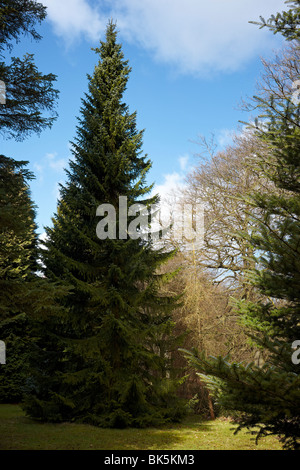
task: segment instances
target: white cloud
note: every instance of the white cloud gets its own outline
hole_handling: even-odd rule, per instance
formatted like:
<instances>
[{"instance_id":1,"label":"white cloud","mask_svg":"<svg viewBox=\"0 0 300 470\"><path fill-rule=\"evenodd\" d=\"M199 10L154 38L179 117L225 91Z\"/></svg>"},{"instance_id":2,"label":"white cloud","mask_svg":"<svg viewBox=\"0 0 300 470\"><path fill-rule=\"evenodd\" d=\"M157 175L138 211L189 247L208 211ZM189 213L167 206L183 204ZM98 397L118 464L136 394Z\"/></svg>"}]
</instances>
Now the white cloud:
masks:
<instances>
[{"instance_id":1,"label":"white cloud","mask_svg":"<svg viewBox=\"0 0 300 470\"><path fill-rule=\"evenodd\" d=\"M64 37L68 44L72 43L74 39L81 35L85 36L90 40L94 41L99 39L105 28L106 22L106 18L102 18L97 8L88 1L86 0L43 0L43 4L47 7L47 17L53 25L55 33L59 36Z\"/></svg>"},{"instance_id":2,"label":"white cloud","mask_svg":"<svg viewBox=\"0 0 300 470\"><path fill-rule=\"evenodd\" d=\"M138 41L144 47L153 51L157 59L175 65L184 72L208 74L212 71L236 71L240 66L259 52L260 53L273 42L274 36L266 30L258 31L258 27L249 24L249 20L257 20L261 14L267 18L273 13L286 7L283 0L229 0L175 0L118 0L114 3L118 6L116 13L121 12L120 19L120 26L132 41Z\"/></svg>"},{"instance_id":3,"label":"white cloud","mask_svg":"<svg viewBox=\"0 0 300 470\"><path fill-rule=\"evenodd\" d=\"M184 155L180 157L179 156L178 162L179 160L180 167L182 171L186 170L189 159L189 155L187 154Z\"/></svg>"},{"instance_id":4,"label":"white cloud","mask_svg":"<svg viewBox=\"0 0 300 470\"><path fill-rule=\"evenodd\" d=\"M55 171L56 172L62 172L67 167L68 161L68 160L63 158L61 159L56 159L57 155L56 153L49 153L45 155L48 162L49 167Z\"/></svg>"},{"instance_id":5,"label":"white cloud","mask_svg":"<svg viewBox=\"0 0 300 470\"><path fill-rule=\"evenodd\" d=\"M50 173L56 177L59 175L63 175L68 167L69 161L70 158L57 158L58 156L56 152L51 153L47 153L40 161L33 164L34 169L37 175L37 182L40 186L45 184L49 179ZM52 193L56 198L58 193L58 189L55 187Z\"/></svg>"},{"instance_id":6,"label":"white cloud","mask_svg":"<svg viewBox=\"0 0 300 470\"><path fill-rule=\"evenodd\" d=\"M185 174L174 172L169 174L165 174L163 183L155 186L153 190L152 194L159 194L161 199L161 204L165 203L169 203L181 193L185 186L185 180L184 182Z\"/></svg>"},{"instance_id":7,"label":"white cloud","mask_svg":"<svg viewBox=\"0 0 300 470\"><path fill-rule=\"evenodd\" d=\"M223 148L224 148L232 144L234 136L238 134L237 133L236 129L224 129L220 130L217 137L217 141L220 147Z\"/></svg>"},{"instance_id":8,"label":"white cloud","mask_svg":"<svg viewBox=\"0 0 300 470\"><path fill-rule=\"evenodd\" d=\"M158 61L175 66L180 72L207 75L216 71L235 71L257 54L263 54L275 44L273 34L266 29L259 30L257 26L248 23L252 20L257 21L261 15L268 19L271 14L288 9L283 0L195 0L117 0L44 0L44 4L48 7L48 18L53 23L56 33L69 41L81 35L92 41L98 40L103 33L109 18L116 20L118 28L123 39L138 45L151 52Z\"/></svg>"},{"instance_id":9,"label":"white cloud","mask_svg":"<svg viewBox=\"0 0 300 470\"><path fill-rule=\"evenodd\" d=\"M169 174L165 174L163 184L157 185L153 188L152 195L160 195L160 201L159 206L155 208L154 217L152 221L152 228L154 231L158 230L162 228L166 229L170 225L172 221L172 217L176 202L179 198L182 191L184 187L184 177L182 173L174 172ZM156 212L158 208L160 210L157 212Z\"/></svg>"},{"instance_id":10,"label":"white cloud","mask_svg":"<svg viewBox=\"0 0 300 470\"><path fill-rule=\"evenodd\" d=\"M34 163L34 169L38 174L39 175L38 178L38 182L41 184L43 182L44 178L43 172L44 168L43 170L43 165L36 163Z\"/></svg>"},{"instance_id":11,"label":"white cloud","mask_svg":"<svg viewBox=\"0 0 300 470\"><path fill-rule=\"evenodd\" d=\"M175 171L171 173L167 173L163 175L163 182L154 186L152 193L152 195L159 194L161 199L161 203L169 203L175 199L180 198L182 193L186 187L186 176L190 171L192 167L188 163L190 159L190 156L187 152L186 154L179 156L177 160L179 164L180 171Z\"/></svg>"},{"instance_id":12,"label":"white cloud","mask_svg":"<svg viewBox=\"0 0 300 470\"><path fill-rule=\"evenodd\" d=\"M39 238L40 241L43 242L47 240L48 238L47 234L45 231L41 233L38 238Z\"/></svg>"}]
</instances>

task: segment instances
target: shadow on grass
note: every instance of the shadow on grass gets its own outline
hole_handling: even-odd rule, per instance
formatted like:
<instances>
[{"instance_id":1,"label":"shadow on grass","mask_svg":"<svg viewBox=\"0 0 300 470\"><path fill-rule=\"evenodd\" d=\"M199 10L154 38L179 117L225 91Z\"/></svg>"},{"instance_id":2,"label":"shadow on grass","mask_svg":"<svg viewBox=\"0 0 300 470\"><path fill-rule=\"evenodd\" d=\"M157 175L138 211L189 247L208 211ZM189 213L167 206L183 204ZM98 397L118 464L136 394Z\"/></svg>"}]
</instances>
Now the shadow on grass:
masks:
<instances>
[{"instance_id":1,"label":"shadow on grass","mask_svg":"<svg viewBox=\"0 0 300 470\"><path fill-rule=\"evenodd\" d=\"M176 425L165 426L154 428L149 428L141 430L133 429L117 430L113 430L115 439L114 445L111 449L118 449L122 447L123 450L172 450L176 449L180 450L193 450L197 449L197 442L201 433L209 433L213 432L213 426L207 423L194 419L187 418L184 422Z\"/></svg>"},{"instance_id":2,"label":"shadow on grass","mask_svg":"<svg viewBox=\"0 0 300 470\"><path fill-rule=\"evenodd\" d=\"M154 428L138 429L134 428L122 429L105 429L83 424L64 423L60 424L41 423L26 416L20 407L15 405L0 405L0 431L1 437L0 450L7 450L114 450L174 450L194 450L198 448L199 438L203 434L213 434L214 429L213 422L201 422L198 417L193 416L189 417L182 423Z\"/></svg>"}]
</instances>

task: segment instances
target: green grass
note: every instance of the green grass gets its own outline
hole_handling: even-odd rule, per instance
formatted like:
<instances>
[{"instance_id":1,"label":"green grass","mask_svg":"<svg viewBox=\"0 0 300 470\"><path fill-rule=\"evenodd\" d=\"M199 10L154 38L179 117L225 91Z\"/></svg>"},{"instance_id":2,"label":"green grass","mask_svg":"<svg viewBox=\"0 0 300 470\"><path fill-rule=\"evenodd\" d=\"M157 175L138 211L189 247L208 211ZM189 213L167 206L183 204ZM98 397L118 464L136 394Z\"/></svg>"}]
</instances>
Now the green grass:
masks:
<instances>
[{"instance_id":1,"label":"green grass","mask_svg":"<svg viewBox=\"0 0 300 470\"><path fill-rule=\"evenodd\" d=\"M153 450L280 450L281 446L276 438L270 437L262 440L257 446L252 436L245 432L233 435L233 425L229 421L220 419L213 421L201 421L199 417L195 416L188 417L183 423L159 428L117 430L119 429L103 429L87 425L65 423L61 424L41 424L27 417L18 405L0 405L0 450Z\"/></svg>"}]
</instances>

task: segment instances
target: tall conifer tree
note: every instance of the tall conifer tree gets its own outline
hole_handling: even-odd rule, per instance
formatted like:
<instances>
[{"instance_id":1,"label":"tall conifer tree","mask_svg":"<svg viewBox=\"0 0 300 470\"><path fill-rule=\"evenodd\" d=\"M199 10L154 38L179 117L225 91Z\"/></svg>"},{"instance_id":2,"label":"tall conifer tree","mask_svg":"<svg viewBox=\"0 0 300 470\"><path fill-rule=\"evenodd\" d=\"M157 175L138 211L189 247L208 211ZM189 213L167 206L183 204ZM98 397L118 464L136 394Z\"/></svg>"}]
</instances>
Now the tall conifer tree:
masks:
<instances>
[{"instance_id":1,"label":"tall conifer tree","mask_svg":"<svg viewBox=\"0 0 300 470\"><path fill-rule=\"evenodd\" d=\"M25 167L28 162L18 161L0 154L0 339L6 343L6 364L0 365L0 401L15 402L21 399L26 377L26 359L31 340L29 335L31 318L54 305L52 301L48 303L54 289L37 275L38 244L35 220L35 207L30 197L29 184L34 175ZM5 138L25 139L32 133L40 133L43 129L51 127L56 117L54 109L59 92L52 87L56 77L52 74L43 75L37 68L32 54L26 54L24 58L12 57L9 64L9 54L13 49L14 43L19 43L23 35L39 41L41 37L35 28L46 18L46 7L35 0L0 0L0 133ZM55 296L59 291L55 290Z\"/></svg>"},{"instance_id":2,"label":"tall conifer tree","mask_svg":"<svg viewBox=\"0 0 300 470\"><path fill-rule=\"evenodd\" d=\"M7 354L7 363L0 366L0 402L15 402L20 400L25 381L25 354L29 342L28 319L28 303L26 299L30 294L30 286L34 278L34 274L37 270L37 240L35 220L35 208L31 200L28 183L33 176L25 167L27 162L18 162L10 158L0 155L0 339L5 343Z\"/></svg>"},{"instance_id":3,"label":"tall conifer tree","mask_svg":"<svg viewBox=\"0 0 300 470\"><path fill-rule=\"evenodd\" d=\"M169 338L172 330L171 311L176 300L159 294L160 285L168 276L158 275L158 269L171 255L154 249L151 241L138 238L140 227L136 227L135 236L130 237L119 222L119 197L127 198L128 207L135 203L151 204L157 202L157 197L146 198L152 188L144 183L151 162L141 153L143 132L136 130L136 113L131 113L122 101L130 71L117 38L116 26L110 21L106 33L106 39L94 50L100 59L89 79L89 90L82 102L81 115L73 148L74 159L70 163L67 183L62 187L57 213L53 220L53 228L47 228L48 239L44 253L45 274L48 278L71 286L72 292L64 301L65 315L51 323L52 337L48 336L49 348L53 353L51 366L48 355L44 355L44 366L39 365L41 372L35 386L30 392L25 407L32 416L49 420L75 419L105 426L143 426L178 416L176 398L166 371L168 356L161 339ZM109 204L116 209L116 223L112 230L116 236L98 237L96 232L97 224L96 209L103 204Z\"/></svg>"}]
</instances>

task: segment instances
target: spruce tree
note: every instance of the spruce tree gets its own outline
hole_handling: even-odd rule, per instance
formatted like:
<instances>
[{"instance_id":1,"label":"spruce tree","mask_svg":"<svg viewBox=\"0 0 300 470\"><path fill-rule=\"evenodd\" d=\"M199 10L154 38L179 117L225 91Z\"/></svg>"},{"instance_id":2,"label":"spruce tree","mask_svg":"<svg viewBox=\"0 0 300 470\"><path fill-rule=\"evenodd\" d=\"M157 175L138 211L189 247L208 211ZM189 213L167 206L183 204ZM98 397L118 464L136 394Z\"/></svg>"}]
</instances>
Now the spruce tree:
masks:
<instances>
[{"instance_id":1,"label":"spruce tree","mask_svg":"<svg viewBox=\"0 0 300 470\"><path fill-rule=\"evenodd\" d=\"M55 306L54 299L61 291L38 276L38 240L35 221L35 207L30 196L29 183L34 176L26 167L27 162L19 161L0 155L0 340L5 342L7 362L0 366L0 401L15 402L21 400L26 380L27 355L32 343L31 329L33 320L36 316L42 318L46 311L50 312ZM27 54L21 59L13 56L8 63L8 55L13 49L14 43L19 43L22 36L28 36L36 41L42 38L34 27L46 18L46 7L34 0L0 0L0 133L6 138L22 140L33 132L39 134L42 130L51 126L56 118L54 107L59 92L52 87L56 77L52 74L44 75L36 68L33 55Z\"/></svg>"},{"instance_id":2,"label":"spruce tree","mask_svg":"<svg viewBox=\"0 0 300 470\"><path fill-rule=\"evenodd\" d=\"M28 184L33 175L25 168L26 162L18 162L10 158L0 155L0 339L5 342L7 359L6 364L0 365L0 402L15 402L21 399L26 376L25 365L25 357L29 342L28 318L26 314L29 302L27 298L29 294L29 286L38 267L37 262L37 240L35 220L35 207L31 200Z\"/></svg>"},{"instance_id":3,"label":"spruce tree","mask_svg":"<svg viewBox=\"0 0 300 470\"><path fill-rule=\"evenodd\" d=\"M66 184L61 187L61 195L52 228L47 228L47 239L43 257L46 278L70 287L72 292L63 301L64 315L50 318L47 333L48 353L44 352L45 340L41 340L41 353L35 356L33 387L28 393L24 407L31 416L50 421L72 420L88 422L99 426L143 426L178 418L180 414L172 381L167 370L169 358L163 338L170 338L173 326L171 314L175 299L160 294L160 285L172 275L158 275L158 269L172 254L154 248L152 242L139 236L142 228L139 224L130 236L119 221L119 197L126 197L128 208L137 202L148 207L159 199L147 197L152 188L144 181L151 164L142 151L143 132L136 129L136 113L130 113L127 105L122 101L131 70L118 42L115 23L109 22L105 39L94 51L100 57L92 76L88 75L89 87L82 104L80 117ZM116 222L104 238L97 236L97 224L106 220L98 218L96 209L103 204L110 204L116 211Z\"/></svg>"},{"instance_id":4,"label":"spruce tree","mask_svg":"<svg viewBox=\"0 0 300 470\"><path fill-rule=\"evenodd\" d=\"M259 438L269 434L279 435L285 449L300 449L300 387L299 364L293 347L299 343L300 335L300 138L300 106L291 94L286 98L272 96L267 100L262 95L255 98L257 104L262 110L263 126L258 123L254 130L267 151L257 154L258 161L257 170L264 177L274 184L274 192L252 192L246 201L253 207L252 217L258 227L249 238L240 233L241 238L250 242L256 255L253 259L255 266L248 274L249 283L255 287L263 298L257 302L242 301L237 303L237 310L251 339L264 353L266 360L263 365L230 363L228 358L208 358L198 351L184 351L185 355L201 376L209 385L221 405L227 409L240 412L238 431L242 428L250 428ZM291 10L272 17L268 22L262 21L262 25L270 26L274 32L281 32L289 40L293 40L299 49L299 1L293 1Z\"/></svg>"},{"instance_id":5,"label":"spruce tree","mask_svg":"<svg viewBox=\"0 0 300 470\"><path fill-rule=\"evenodd\" d=\"M60 308L56 300L67 294L65 289L40 276L39 251L37 228L35 221L36 207L31 198L29 183L34 177L33 173L26 168L28 162L16 160L0 155L0 340L5 343L6 355L6 363L0 365L0 403L12 403L21 402L28 383L29 369L29 355L37 350L35 335L46 322L50 314L59 314Z\"/></svg>"}]
</instances>

